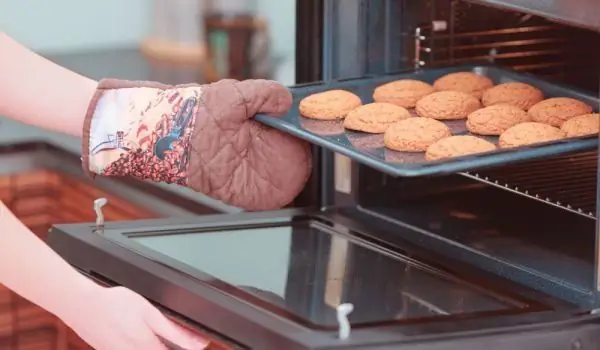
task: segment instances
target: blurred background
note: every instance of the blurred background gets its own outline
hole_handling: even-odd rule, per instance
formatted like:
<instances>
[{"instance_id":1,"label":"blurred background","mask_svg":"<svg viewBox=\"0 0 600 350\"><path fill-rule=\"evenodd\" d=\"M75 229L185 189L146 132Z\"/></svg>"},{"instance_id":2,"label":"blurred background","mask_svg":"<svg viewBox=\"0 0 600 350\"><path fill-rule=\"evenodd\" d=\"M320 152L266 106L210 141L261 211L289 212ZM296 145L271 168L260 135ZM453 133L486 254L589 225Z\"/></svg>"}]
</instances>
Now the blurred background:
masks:
<instances>
[{"instance_id":1,"label":"blurred background","mask_svg":"<svg viewBox=\"0 0 600 350\"><path fill-rule=\"evenodd\" d=\"M105 0L99 1L57 0L0 0L0 30L53 61L79 73L95 79L107 77L136 80L155 80L171 84L195 82L205 83L224 78L273 78L288 86L295 83L295 0ZM90 205L94 198L109 197L106 220L131 220L143 218L165 217L128 203L127 199L101 190L91 180L75 179L55 170L41 169L13 171L4 159L0 169L0 198L31 230L44 240L51 225L58 223L91 222L95 217ZM0 285L0 350L76 350L89 349L72 331L52 315L23 299ZM77 155L80 151L80 140L11 121L0 116L0 144L4 146L26 142L49 142ZM180 187L158 184L156 186L209 207L230 212L237 208L227 208L207 197ZM3 156L10 156L4 147ZM259 246L267 242L253 242Z\"/></svg>"},{"instance_id":2,"label":"blurred background","mask_svg":"<svg viewBox=\"0 0 600 350\"><path fill-rule=\"evenodd\" d=\"M35 50L81 70L86 70L75 58L74 54L97 53L94 62L103 62L110 67L110 51L114 57L121 51L121 61L133 63L135 55L127 51L142 49L144 56L152 62L142 64L132 72L130 66L97 68L98 73L132 76L154 74L159 80L189 80L195 69L202 69L203 75L194 79L214 79L227 73L266 76L291 85L294 80L295 23L295 0L141 0L85 2L74 0L55 0L50 3L42 0L1 1L0 28L24 44ZM208 66L206 62L212 57L220 59L217 65ZM150 73L148 65L163 66ZM173 66L170 70L164 67L167 62Z\"/></svg>"}]
</instances>

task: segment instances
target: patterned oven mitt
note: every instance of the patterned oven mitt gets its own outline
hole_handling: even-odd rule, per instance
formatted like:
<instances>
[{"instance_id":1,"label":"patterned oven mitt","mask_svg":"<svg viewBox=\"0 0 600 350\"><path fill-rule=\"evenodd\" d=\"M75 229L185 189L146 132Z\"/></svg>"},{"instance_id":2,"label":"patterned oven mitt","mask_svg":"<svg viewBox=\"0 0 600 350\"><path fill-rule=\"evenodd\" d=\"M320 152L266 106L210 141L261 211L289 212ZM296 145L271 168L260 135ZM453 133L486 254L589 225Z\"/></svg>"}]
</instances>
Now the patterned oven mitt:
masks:
<instances>
[{"instance_id":1,"label":"patterned oven mitt","mask_svg":"<svg viewBox=\"0 0 600 350\"><path fill-rule=\"evenodd\" d=\"M90 104L84 125L82 160L84 169L89 175L126 176L159 182L173 183L188 187L228 204L250 211L278 209L290 203L301 191L311 173L311 159L310 148L305 142L254 121L253 116L258 113L280 116L290 108L292 101L290 91L275 82L263 80L249 80L245 81L225 80L209 85L189 85L169 86L151 82L137 82L117 80L102 80Z\"/></svg>"}]
</instances>

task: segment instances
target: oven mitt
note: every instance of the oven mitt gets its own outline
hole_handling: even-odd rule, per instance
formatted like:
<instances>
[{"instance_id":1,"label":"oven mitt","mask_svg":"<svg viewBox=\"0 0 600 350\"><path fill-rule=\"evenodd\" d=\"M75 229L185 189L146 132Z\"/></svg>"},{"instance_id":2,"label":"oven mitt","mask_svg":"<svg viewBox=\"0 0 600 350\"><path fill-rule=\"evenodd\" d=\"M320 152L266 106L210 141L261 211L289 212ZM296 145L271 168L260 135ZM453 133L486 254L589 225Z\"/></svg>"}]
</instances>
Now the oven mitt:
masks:
<instances>
[{"instance_id":1,"label":"oven mitt","mask_svg":"<svg viewBox=\"0 0 600 350\"><path fill-rule=\"evenodd\" d=\"M82 158L84 170L90 175L123 176L182 185L228 204L250 211L278 209L290 203L302 190L311 172L311 155L308 143L252 120L255 114L262 113L279 116L287 112L292 102L291 94L286 88L275 82L263 80L224 80L208 85L186 85L170 86L152 82L140 82L116 80L102 80L89 106L84 125Z\"/></svg>"}]
</instances>

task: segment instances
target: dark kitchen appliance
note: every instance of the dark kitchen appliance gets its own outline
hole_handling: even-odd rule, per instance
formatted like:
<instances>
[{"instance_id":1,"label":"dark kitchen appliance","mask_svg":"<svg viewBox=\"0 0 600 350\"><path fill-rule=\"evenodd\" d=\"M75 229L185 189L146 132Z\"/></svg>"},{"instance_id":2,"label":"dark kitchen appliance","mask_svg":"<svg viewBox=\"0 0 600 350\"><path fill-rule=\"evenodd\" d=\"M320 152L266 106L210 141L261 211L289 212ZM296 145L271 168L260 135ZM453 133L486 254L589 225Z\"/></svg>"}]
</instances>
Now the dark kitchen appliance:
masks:
<instances>
[{"instance_id":1,"label":"dark kitchen appliance","mask_svg":"<svg viewBox=\"0 0 600 350\"><path fill-rule=\"evenodd\" d=\"M428 164L414 159L398 165L380 149L332 127L321 134L314 124L304 125L293 112L279 121L258 117L263 122L313 142L314 172L311 180L292 208L276 212L217 215L180 219L56 226L50 234L50 245L76 267L99 282L131 287L184 321L216 337L221 347L261 349L600 349L600 318L596 312L600 303L598 232L598 138L590 137L516 151ZM592 14L600 12L600 3L588 0L564 2L517 0L335 0L313 1L297 1L297 95L341 85L359 89L402 76L419 76L426 80L452 70L479 70L498 82L507 79L534 82L548 94L579 96L598 108L598 84L600 73L600 21Z\"/></svg>"}]
</instances>

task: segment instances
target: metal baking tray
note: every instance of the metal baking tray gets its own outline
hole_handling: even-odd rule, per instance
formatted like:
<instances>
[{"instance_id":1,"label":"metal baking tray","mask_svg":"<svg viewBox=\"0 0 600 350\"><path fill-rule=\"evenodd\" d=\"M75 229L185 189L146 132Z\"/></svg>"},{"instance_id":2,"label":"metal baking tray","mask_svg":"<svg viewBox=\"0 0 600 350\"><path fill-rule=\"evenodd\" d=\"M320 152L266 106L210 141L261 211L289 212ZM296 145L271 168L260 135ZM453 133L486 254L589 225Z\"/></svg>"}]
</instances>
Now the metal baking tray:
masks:
<instances>
[{"instance_id":1,"label":"metal baking tray","mask_svg":"<svg viewBox=\"0 0 600 350\"><path fill-rule=\"evenodd\" d=\"M394 80L411 78L432 83L436 79L446 74L461 71L471 71L487 76L497 84L514 81L528 83L543 91L546 97L571 97L589 104L597 111L599 99L591 93L555 84L541 79L529 74L519 73L493 66L457 66L449 68L427 69L410 72L313 83L295 86L290 88L294 98L294 105L287 114L280 118L271 117L264 115L257 115L256 120L332 151L345 155L356 161L393 176L410 177L447 174L474 170L480 168L500 165L596 148L599 138L595 136L569 139L510 149L501 149L491 152L436 161L426 161L423 153L397 152L385 148L383 144L383 134L370 134L345 130L342 121L322 121L305 118L299 115L298 105L301 99L312 94L333 89L342 89L350 91L358 95L364 104L373 102L372 93L377 86ZM455 135L469 134L464 120L445 121ZM482 137L497 144L499 137Z\"/></svg>"}]
</instances>

